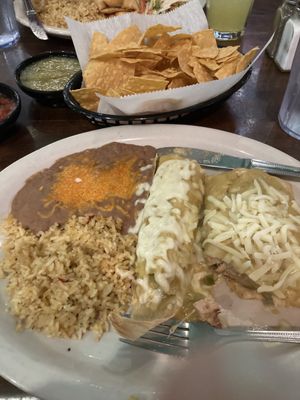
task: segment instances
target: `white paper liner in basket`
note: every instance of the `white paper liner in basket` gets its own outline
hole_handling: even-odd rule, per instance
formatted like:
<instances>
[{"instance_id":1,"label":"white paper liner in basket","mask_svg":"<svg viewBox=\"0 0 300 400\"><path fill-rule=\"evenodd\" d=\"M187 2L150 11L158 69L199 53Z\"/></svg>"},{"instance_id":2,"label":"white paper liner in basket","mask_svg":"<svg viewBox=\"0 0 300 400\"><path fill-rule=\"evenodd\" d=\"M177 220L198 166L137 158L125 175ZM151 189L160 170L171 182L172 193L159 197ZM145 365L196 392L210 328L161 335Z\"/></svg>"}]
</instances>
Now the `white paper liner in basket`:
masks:
<instances>
[{"instance_id":1,"label":"white paper liner in basket","mask_svg":"<svg viewBox=\"0 0 300 400\"><path fill-rule=\"evenodd\" d=\"M193 33L207 28L207 20L200 3L199 0L193 0L180 7L168 13L157 15L147 15L134 13L130 13L120 16L87 23L82 23L66 17L66 20L82 70L84 69L88 61L88 56L91 39L94 31L99 31L106 35L109 40L122 30L132 25L137 25L143 32L150 26L157 24L172 25L180 26L183 28L174 33ZM104 96L99 94L100 101L98 109L100 113L115 115L128 115L149 114L173 111L192 106L196 104L210 100L222 94L234 86L246 73L255 61L245 70L224 79L195 84L190 86L146 93L122 97L112 97Z\"/></svg>"}]
</instances>

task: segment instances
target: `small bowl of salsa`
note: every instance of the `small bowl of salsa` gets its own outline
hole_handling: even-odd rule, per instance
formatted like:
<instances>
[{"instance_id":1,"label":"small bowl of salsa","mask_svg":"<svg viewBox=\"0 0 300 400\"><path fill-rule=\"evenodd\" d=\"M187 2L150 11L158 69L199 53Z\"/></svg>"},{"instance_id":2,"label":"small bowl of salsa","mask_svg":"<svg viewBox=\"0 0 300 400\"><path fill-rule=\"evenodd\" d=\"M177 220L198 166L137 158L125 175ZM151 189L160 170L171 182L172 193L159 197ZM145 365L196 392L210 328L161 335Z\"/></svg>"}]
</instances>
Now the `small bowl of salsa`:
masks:
<instances>
[{"instance_id":1,"label":"small bowl of salsa","mask_svg":"<svg viewBox=\"0 0 300 400\"><path fill-rule=\"evenodd\" d=\"M12 88L4 83L0 83L0 130L2 130L10 125L15 122L19 115L21 107L21 102L19 94Z\"/></svg>"},{"instance_id":2,"label":"small bowl of salsa","mask_svg":"<svg viewBox=\"0 0 300 400\"><path fill-rule=\"evenodd\" d=\"M80 66L76 54L72 52L60 51L49 51L29 58L20 63L15 72L16 81L21 90L25 93L43 104L51 106L64 106L63 91L64 87L76 72L80 71Z\"/></svg>"}]
</instances>

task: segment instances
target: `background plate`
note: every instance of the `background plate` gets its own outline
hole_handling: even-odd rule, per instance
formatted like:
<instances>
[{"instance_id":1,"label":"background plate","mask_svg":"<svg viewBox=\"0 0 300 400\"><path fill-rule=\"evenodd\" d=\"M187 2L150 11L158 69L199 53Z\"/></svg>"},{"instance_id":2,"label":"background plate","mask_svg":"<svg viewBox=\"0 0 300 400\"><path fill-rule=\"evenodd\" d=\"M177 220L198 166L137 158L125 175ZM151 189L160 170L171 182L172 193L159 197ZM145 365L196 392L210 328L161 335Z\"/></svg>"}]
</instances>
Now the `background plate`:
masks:
<instances>
[{"instance_id":1,"label":"background plate","mask_svg":"<svg viewBox=\"0 0 300 400\"><path fill-rule=\"evenodd\" d=\"M91 335L80 341L70 340L54 340L30 331L15 333L15 321L5 310L4 281L0 282L0 374L22 389L47 400L81 400L85 398L91 400L127 400L130 395L138 395L140 400L159 398L156 392L171 371L182 365L182 361L162 354L157 354L129 346L120 342L117 335L111 332L105 335L101 342L96 342ZM254 157L280 163L300 166L299 162L285 154L271 147L253 140L225 132L207 128L179 125L151 125L115 127L93 131L70 137L47 146L17 161L0 173L0 187L3 194L0 204L0 218L6 216L9 211L12 198L30 175L50 165L60 157L89 148L96 147L114 141L144 145L149 144L157 147L172 146L180 146L195 147L245 157ZM285 377L290 378L300 374L300 353L299 346L281 346L276 351L276 369L271 377L275 382L281 382L286 394L285 398L290 400L297 399L298 393L295 388L298 383L298 379L293 380L294 384L283 385ZM268 381L268 369L259 367L258 355L264 344L243 343L229 346L240 346L251 362L251 368L240 370L235 374L236 365L232 365L231 387L237 387L242 381L245 394L251 392L246 389L248 385L252 391L259 383ZM300 199L300 183L295 183L294 187ZM225 362L233 357L226 356Z\"/></svg>"},{"instance_id":2,"label":"background plate","mask_svg":"<svg viewBox=\"0 0 300 400\"><path fill-rule=\"evenodd\" d=\"M23 0L14 0L14 4L16 16L17 21L24 26L29 27L29 25L27 17L25 13L23 4ZM45 25L44 28L46 32L50 35L70 39L71 37L69 32L68 29L63 28L59 28ZM203 7L206 3L206 0L200 0L200 4L201 3Z\"/></svg>"}]
</instances>

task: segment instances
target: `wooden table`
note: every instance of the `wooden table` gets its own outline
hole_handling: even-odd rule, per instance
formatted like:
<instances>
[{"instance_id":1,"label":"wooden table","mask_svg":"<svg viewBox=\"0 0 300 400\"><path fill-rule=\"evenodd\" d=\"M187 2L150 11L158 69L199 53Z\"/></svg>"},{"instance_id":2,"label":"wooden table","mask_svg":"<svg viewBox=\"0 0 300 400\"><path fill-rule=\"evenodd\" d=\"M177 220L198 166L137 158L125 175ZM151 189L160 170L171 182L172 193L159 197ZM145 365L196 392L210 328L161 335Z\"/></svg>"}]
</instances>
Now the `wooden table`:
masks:
<instances>
[{"instance_id":1,"label":"wooden table","mask_svg":"<svg viewBox=\"0 0 300 400\"><path fill-rule=\"evenodd\" d=\"M277 119L279 109L288 79L288 74L279 72L273 61L265 54L255 66L250 79L243 88L233 95L230 99L203 112L196 113L175 122L182 124L198 125L220 129L258 140L277 148L300 160L300 142L284 133L280 128ZM92 130L97 128L85 119L67 108L51 108L40 105L29 97L20 92L22 100L22 109L18 122L4 133L0 132L0 170L29 153L57 140L86 131ZM27 28L20 27L21 39L17 46L0 54L0 80L17 87L14 80L14 70L17 64L27 57L49 50L69 50L73 48L71 40L53 38L45 42L37 40ZM280 0L268 0L260 1L256 0L252 14L249 19L246 34L242 45L243 51L257 45L262 47L270 37L275 10L281 2ZM0 399L24 396L21 392L0 378Z\"/></svg>"}]
</instances>

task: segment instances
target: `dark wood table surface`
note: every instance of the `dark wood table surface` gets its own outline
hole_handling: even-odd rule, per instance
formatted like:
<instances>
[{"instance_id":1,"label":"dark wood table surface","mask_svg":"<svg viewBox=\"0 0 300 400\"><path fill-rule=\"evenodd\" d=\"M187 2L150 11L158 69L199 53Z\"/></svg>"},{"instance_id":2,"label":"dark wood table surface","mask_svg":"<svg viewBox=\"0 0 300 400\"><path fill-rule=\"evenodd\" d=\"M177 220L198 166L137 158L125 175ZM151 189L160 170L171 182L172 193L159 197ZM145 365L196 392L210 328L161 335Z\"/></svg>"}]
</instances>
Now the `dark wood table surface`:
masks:
<instances>
[{"instance_id":1,"label":"dark wood table surface","mask_svg":"<svg viewBox=\"0 0 300 400\"><path fill-rule=\"evenodd\" d=\"M267 55L263 55L254 68L249 81L228 100L209 109L204 112L198 112L177 121L175 123L204 126L223 130L254 139L272 146L300 160L300 142L284 133L279 126L277 118L279 109L288 80L289 74L280 72L274 63ZM27 154L55 141L73 135L98 128L82 117L67 108L50 108L39 104L29 97L20 92L22 100L22 108L20 116L16 124L5 132L0 132L0 170ZM47 50L69 50L74 48L70 40L51 37L49 41L40 41L33 36L29 29L20 26L21 39L15 47L0 53L0 80L15 87L14 72L16 65L26 58ZM242 49L247 50L255 46L263 46L269 38L272 31L272 23L276 9L282 1L279 0L255 0L253 11L249 19L245 37L242 44ZM0 378L0 399L5 399L25 396L22 392Z\"/></svg>"}]
</instances>

